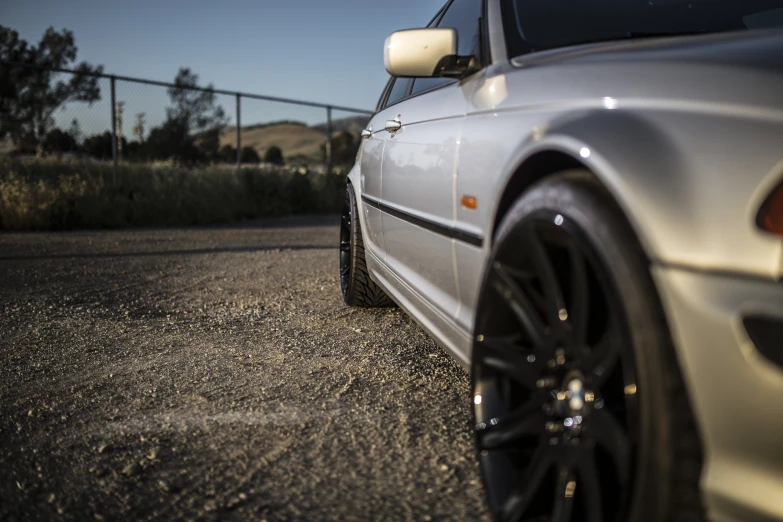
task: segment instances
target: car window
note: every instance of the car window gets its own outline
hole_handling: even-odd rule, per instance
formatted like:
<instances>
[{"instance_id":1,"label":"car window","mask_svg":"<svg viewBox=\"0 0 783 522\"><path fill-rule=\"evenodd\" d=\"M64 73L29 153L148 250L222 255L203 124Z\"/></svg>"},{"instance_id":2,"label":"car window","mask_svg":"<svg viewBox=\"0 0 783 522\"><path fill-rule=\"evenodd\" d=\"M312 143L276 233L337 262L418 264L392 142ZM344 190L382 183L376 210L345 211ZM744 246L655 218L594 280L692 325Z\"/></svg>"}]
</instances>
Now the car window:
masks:
<instances>
[{"instance_id":1,"label":"car window","mask_svg":"<svg viewBox=\"0 0 783 522\"><path fill-rule=\"evenodd\" d=\"M458 35L458 54L462 56L474 55L478 60L480 56L480 21L482 13L482 0L454 0L438 24L438 28L452 28L456 30Z\"/></svg>"},{"instance_id":2,"label":"car window","mask_svg":"<svg viewBox=\"0 0 783 522\"><path fill-rule=\"evenodd\" d=\"M436 26L440 28L452 28L457 31L458 41L458 55L463 56L475 56L477 60L480 59L480 26L482 11L482 0L454 0ZM412 95L456 81L448 78L419 78L414 80Z\"/></svg>"},{"instance_id":3,"label":"car window","mask_svg":"<svg viewBox=\"0 0 783 522\"><path fill-rule=\"evenodd\" d=\"M390 78L387 82L378 101L376 105L375 112L379 112L383 107L384 101L385 103L386 96L390 89L393 78Z\"/></svg>"},{"instance_id":4,"label":"car window","mask_svg":"<svg viewBox=\"0 0 783 522\"><path fill-rule=\"evenodd\" d=\"M639 0L596 0L592 2L581 0L503 0L502 5L503 22L509 56L513 57L537 51L580 44L629 39L711 33L752 29L756 27L781 27L783 20L778 11L783 8L783 0L722 0L718 1L672 0L661 1Z\"/></svg>"},{"instance_id":5,"label":"car window","mask_svg":"<svg viewBox=\"0 0 783 522\"><path fill-rule=\"evenodd\" d=\"M391 88L385 107L390 106L398 102L404 98L406 93L407 87L409 83L409 79L405 78L396 78Z\"/></svg>"}]
</instances>

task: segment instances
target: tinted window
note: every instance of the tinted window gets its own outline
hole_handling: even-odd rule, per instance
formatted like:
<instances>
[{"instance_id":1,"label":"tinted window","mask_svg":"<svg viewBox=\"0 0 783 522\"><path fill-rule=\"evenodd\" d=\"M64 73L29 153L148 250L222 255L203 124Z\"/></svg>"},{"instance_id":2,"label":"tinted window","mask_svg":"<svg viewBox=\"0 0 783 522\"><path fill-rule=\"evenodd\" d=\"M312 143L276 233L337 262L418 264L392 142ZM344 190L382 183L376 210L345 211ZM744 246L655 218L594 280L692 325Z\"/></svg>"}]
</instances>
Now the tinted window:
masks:
<instances>
[{"instance_id":1,"label":"tinted window","mask_svg":"<svg viewBox=\"0 0 783 522\"><path fill-rule=\"evenodd\" d=\"M400 101L405 95L409 80L405 78L397 78L395 80L385 105L387 107L396 103Z\"/></svg>"},{"instance_id":2,"label":"tinted window","mask_svg":"<svg viewBox=\"0 0 783 522\"><path fill-rule=\"evenodd\" d=\"M456 30L458 35L458 55L463 56L474 55L479 60L480 40L480 19L482 15L482 0L454 0L438 24L438 28L452 28Z\"/></svg>"},{"instance_id":3,"label":"tinted window","mask_svg":"<svg viewBox=\"0 0 783 522\"><path fill-rule=\"evenodd\" d=\"M391 78L385 86L379 99L376 105L375 112L377 112L381 110L383 106L384 101L389 90L392 82Z\"/></svg>"},{"instance_id":4,"label":"tinted window","mask_svg":"<svg viewBox=\"0 0 783 522\"><path fill-rule=\"evenodd\" d=\"M455 80L448 78L418 78L414 80L412 95L443 85L454 82Z\"/></svg>"},{"instance_id":5,"label":"tinted window","mask_svg":"<svg viewBox=\"0 0 783 522\"><path fill-rule=\"evenodd\" d=\"M437 25L440 28L452 28L457 31L458 41L458 55L463 56L474 55L478 60L480 56L480 20L482 13L482 0L454 0ZM447 78L419 78L414 81L412 95L455 81Z\"/></svg>"},{"instance_id":6,"label":"tinted window","mask_svg":"<svg viewBox=\"0 0 783 522\"><path fill-rule=\"evenodd\" d=\"M783 0L595 0L588 2L581 0L503 0L503 22L510 56L517 56L539 50L591 42L659 36L670 34L697 34L748 29L761 25L767 26L783 24L780 14Z\"/></svg>"}]
</instances>

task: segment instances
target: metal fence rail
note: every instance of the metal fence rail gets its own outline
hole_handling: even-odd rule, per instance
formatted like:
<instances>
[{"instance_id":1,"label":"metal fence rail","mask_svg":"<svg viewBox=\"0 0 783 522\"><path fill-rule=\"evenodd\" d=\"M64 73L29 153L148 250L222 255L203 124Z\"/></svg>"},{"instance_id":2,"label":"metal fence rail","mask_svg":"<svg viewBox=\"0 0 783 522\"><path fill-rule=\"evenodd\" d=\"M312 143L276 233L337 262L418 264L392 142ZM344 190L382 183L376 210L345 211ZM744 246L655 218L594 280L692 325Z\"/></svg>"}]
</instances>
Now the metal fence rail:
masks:
<instances>
[{"instance_id":1,"label":"metal fence rail","mask_svg":"<svg viewBox=\"0 0 783 522\"><path fill-rule=\"evenodd\" d=\"M111 144L111 158L113 162L115 174L120 160L124 138L122 134L122 113L125 102L118 100L117 86L122 82L130 85L163 87L169 89L209 93L216 97L220 96L234 98L234 118L236 129L236 166L240 166L242 162L242 130L243 100L252 100L325 110L325 133L327 138L324 142L326 171L331 170L333 161L332 153L333 115L334 111L357 115L371 115L372 111L362 109L302 100L205 87L190 86L127 76L80 71L69 69L45 67L33 64L4 61L0 60L0 67L37 69L45 72L87 76L109 81L111 111L110 122ZM139 133L139 143L143 140L144 128ZM136 115L141 122L145 114L141 113Z\"/></svg>"}]
</instances>

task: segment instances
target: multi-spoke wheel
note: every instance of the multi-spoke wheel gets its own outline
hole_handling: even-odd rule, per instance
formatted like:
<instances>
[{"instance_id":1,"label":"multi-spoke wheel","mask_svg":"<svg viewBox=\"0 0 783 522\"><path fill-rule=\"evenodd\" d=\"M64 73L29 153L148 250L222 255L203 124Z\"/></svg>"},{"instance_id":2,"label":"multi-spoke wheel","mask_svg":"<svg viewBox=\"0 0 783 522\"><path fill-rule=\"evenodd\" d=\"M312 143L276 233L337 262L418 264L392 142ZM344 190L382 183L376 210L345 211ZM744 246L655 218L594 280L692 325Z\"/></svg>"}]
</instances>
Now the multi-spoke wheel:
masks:
<instances>
[{"instance_id":1,"label":"multi-spoke wheel","mask_svg":"<svg viewBox=\"0 0 783 522\"><path fill-rule=\"evenodd\" d=\"M518 200L501 224L483 282L477 314L473 358L473 397L477 448L490 504L497 519L505 521L548 520L559 521L670 520L673 513L695 514L698 520L702 513L698 497L698 478L680 476L674 468L678 457L700 466L699 445L666 327L645 260L623 216L599 187L582 173L569 173L539 185ZM675 487L694 493L682 506L671 495ZM678 440L697 440L686 452L675 446Z\"/></svg>"},{"instance_id":2,"label":"multi-spoke wheel","mask_svg":"<svg viewBox=\"0 0 783 522\"><path fill-rule=\"evenodd\" d=\"M375 307L390 306L394 304L381 288L374 283L370 278L366 267L364 247L356 202L352 187L347 185L341 220L340 231L340 279L342 292L345 303L351 306L364 307Z\"/></svg>"}]
</instances>

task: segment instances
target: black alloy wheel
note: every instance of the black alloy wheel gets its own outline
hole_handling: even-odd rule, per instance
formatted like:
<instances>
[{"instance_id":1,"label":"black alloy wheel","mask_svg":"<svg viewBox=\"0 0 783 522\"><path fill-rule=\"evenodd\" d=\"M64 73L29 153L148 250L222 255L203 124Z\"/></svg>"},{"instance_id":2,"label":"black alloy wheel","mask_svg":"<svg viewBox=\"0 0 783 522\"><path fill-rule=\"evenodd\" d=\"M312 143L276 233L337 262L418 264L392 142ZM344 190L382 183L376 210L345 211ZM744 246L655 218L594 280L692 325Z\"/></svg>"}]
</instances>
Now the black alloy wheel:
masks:
<instances>
[{"instance_id":1,"label":"black alloy wheel","mask_svg":"<svg viewBox=\"0 0 783 522\"><path fill-rule=\"evenodd\" d=\"M344 297L348 290L351 273L351 247L352 225L354 219L352 205L352 200L348 191L346 191L342 211L340 227L340 277L341 289Z\"/></svg>"},{"instance_id":2,"label":"black alloy wheel","mask_svg":"<svg viewBox=\"0 0 783 522\"><path fill-rule=\"evenodd\" d=\"M393 302L380 287L371 278L366 265L364 245L356 200L351 184L347 184L341 217L339 254L340 258L340 279L341 289L344 301L348 306L365 307L384 307L393 306Z\"/></svg>"},{"instance_id":3,"label":"black alloy wheel","mask_svg":"<svg viewBox=\"0 0 783 522\"><path fill-rule=\"evenodd\" d=\"M587 231L591 212L558 204L558 198L572 204L574 193L559 198L552 186L543 186L538 193L519 204L501 226L483 282L476 319L472 369L476 444L489 503L497 521L575 521L596 522L638 519L641 506L651 502L664 481L654 474L636 485L641 451L647 464L652 454L640 429L653 419L640 413L648 392L637 374L638 342L630 326L627 303L615 279L624 270L623 259L610 263L612 251L595 246L596 231ZM567 182L565 191L591 193L590 184ZM651 484L643 502L634 503L637 489ZM699 521L700 504L694 503L691 507ZM670 519L651 512L649 520ZM664 417L661 430L671 425ZM698 491L698 482L687 486Z\"/></svg>"}]
</instances>

